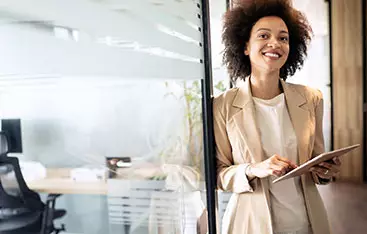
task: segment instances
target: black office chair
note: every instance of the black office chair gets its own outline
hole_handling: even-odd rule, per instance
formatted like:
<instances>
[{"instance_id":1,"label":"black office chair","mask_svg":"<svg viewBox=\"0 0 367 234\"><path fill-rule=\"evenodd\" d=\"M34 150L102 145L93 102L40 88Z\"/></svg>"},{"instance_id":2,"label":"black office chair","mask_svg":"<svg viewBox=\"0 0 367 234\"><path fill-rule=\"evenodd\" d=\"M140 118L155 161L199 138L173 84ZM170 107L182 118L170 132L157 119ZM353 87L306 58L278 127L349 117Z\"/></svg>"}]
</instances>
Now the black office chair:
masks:
<instances>
[{"instance_id":1,"label":"black office chair","mask_svg":"<svg viewBox=\"0 0 367 234\"><path fill-rule=\"evenodd\" d=\"M14 157L8 157L6 152L0 154L0 234L45 234L58 233L65 230L64 225L57 229L54 225L54 220L62 217L66 214L66 210L56 210L55 207L56 198L60 195L49 194L45 205L41 200L39 194L29 189L25 182L21 172L18 159ZM0 142L5 142L1 140L4 135L0 132Z\"/></svg>"}]
</instances>

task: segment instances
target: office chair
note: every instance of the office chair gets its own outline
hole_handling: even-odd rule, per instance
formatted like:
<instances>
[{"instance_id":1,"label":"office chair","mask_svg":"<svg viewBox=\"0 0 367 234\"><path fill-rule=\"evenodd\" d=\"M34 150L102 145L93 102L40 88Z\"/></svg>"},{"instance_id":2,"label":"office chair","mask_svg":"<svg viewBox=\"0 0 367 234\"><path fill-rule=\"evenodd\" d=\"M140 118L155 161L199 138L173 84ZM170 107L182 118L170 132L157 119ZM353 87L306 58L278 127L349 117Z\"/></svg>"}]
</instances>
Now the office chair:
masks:
<instances>
[{"instance_id":1,"label":"office chair","mask_svg":"<svg viewBox=\"0 0 367 234\"><path fill-rule=\"evenodd\" d=\"M67 212L64 210L56 210L55 206L56 198L60 195L51 194L48 197L45 205L40 198L39 194L29 189L25 182L20 169L19 160L15 157L8 157L6 152L0 153L0 234L45 234L58 233L65 230L64 225L60 228L56 228L53 223L55 219L63 217ZM3 140L4 134L0 131L0 142L4 142Z\"/></svg>"},{"instance_id":2,"label":"office chair","mask_svg":"<svg viewBox=\"0 0 367 234\"><path fill-rule=\"evenodd\" d=\"M0 131L0 155L3 155L5 158L8 152L9 153L10 140L8 134L6 132L2 131Z\"/></svg>"}]
</instances>

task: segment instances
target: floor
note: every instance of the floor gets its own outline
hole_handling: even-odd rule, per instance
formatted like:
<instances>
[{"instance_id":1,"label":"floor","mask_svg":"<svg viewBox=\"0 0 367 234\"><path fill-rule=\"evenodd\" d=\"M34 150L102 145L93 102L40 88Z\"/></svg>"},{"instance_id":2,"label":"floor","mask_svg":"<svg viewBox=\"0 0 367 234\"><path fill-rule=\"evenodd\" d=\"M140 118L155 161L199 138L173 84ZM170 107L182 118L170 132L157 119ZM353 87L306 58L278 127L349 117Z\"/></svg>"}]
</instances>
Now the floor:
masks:
<instances>
[{"instance_id":1,"label":"floor","mask_svg":"<svg viewBox=\"0 0 367 234\"><path fill-rule=\"evenodd\" d=\"M367 234L367 184L359 184L335 182L328 185L320 186L318 187L327 211L332 232L332 234Z\"/></svg>"}]
</instances>

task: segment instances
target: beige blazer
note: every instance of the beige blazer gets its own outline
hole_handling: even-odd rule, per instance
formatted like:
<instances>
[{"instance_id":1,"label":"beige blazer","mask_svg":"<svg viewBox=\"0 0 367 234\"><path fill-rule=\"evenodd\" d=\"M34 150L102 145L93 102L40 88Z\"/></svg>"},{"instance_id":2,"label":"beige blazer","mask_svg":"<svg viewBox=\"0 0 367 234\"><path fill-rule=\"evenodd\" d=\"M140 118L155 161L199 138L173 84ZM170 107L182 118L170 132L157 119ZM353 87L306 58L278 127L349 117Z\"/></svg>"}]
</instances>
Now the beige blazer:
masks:
<instances>
[{"instance_id":1,"label":"beige blazer","mask_svg":"<svg viewBox=\"0 0 367 234\"><path fill-rule=\"evenodd\" d=\"M218 189L234 193L229 202L222 221L222 234L273 234L269 197L269 182L268 178L261 179L257 178L249 182L245 174L245 166L250 163L262 162L264 158L258 127L255 116L250 85L248 79L238 87L229 90L214 99L213 107L214 121L214 130L216 145L217 171ZM299 163L301 164L324 151L324 144L322 128L323 110L323 101L321 92L305 86L287 83L281 80L289 113L297 138ZM314 234L326 234L330 233L326 212L322 201L316 186L320 181L316 175L311 173L302 176L301 181L309 219Z\"/></svg>"}]
</instances>

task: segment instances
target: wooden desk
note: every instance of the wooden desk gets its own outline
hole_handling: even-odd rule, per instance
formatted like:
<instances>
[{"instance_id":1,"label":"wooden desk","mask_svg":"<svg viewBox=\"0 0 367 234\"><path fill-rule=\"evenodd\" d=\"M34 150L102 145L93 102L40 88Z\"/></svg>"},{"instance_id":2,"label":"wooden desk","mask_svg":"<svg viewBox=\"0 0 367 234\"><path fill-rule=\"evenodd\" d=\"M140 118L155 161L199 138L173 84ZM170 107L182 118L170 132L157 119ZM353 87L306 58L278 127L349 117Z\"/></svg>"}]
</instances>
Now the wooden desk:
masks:
<instances>
[{"instance_id":1,"label":"wooden desk","mask_svg":"<svg viewBox=\"0 0 367 234\"><path fill-rule=\"evenodd\" d=\"M41 193L56 194L87 194L107 195L107 183L104 181L94 181L90 182L78 181L74 181L70 178L69 174L70 170L69 168L59 168L55 169L49 168L51 169L47 169L47 177L42 179L26 182L29 188L33 190Z\"/></svg>"},{"instance_id":2,"label":"wooden desk","mask_svg":"<svg viewBox=\"0 0 367 234\"><path fill-rule=\"evenodd\" d=\"M73 181L70 179L54 179L46 178L44 179L27 182L28 187L33 190L41 193L58 194L92 194L107 195L107 186L106 182L83 182Z\"/></svg>"},{"instance_id":3,"label":"wooden desk","mask_svg":"<svg viewBox=\"0 0 367 234\"><path fill-rule=\"evenodd\" d=\"M47 168L47 174L45 178L38 180L26 182L29 188L33 190L41 193L58 194L88 194L107 195L107 181L93 181L89 182L79 181L73 181L70 177L70 170L73 168ZM132 176L136 179L146 179L157 174L161 171L159 166L153 166L149 165L139 168L135 168L132 170L127 170L123 169L119 171L120 175L117 177L120 179L127 179L128 177L132 178Z\"/></svg>"}]
</instances>

